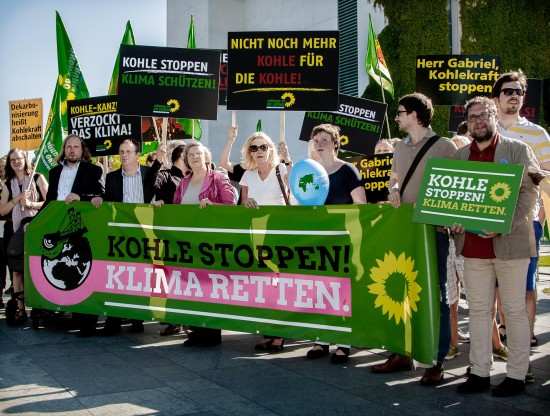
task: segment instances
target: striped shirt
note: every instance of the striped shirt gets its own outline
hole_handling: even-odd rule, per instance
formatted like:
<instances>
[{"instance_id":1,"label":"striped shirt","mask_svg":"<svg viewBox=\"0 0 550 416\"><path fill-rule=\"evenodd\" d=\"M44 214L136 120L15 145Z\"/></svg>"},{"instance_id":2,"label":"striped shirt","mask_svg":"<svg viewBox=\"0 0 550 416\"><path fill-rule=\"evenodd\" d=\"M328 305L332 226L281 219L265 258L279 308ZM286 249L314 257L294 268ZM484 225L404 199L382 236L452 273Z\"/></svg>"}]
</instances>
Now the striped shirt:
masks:
<instances>
[{"instance_id":1,"label":"striped shirt","mask_svg":"<svg viewBox=\"0 0 550 416\"><path fill-rule=\"evenodd\" d=\"M143 184L141 174L141 170L139 166L137 170L132 176L126 173L122 169L123 183L123 202L132 203L144 203Z\"/></svg>"},{"instance_id":2,"label":"striped shirt","mask_svg":"<svg viewBox=\"0 0 550 416\"><path fill-rule=\"evenodd\" d=\"M535 154L537 161L541 164L545 162L550 162L550 137L547 131L539 125L529 122L525 117L521 117L518 121L506 129L498 123L498 132L503 136L519 140L529 145Z\"/></svg>"}]
</instances>

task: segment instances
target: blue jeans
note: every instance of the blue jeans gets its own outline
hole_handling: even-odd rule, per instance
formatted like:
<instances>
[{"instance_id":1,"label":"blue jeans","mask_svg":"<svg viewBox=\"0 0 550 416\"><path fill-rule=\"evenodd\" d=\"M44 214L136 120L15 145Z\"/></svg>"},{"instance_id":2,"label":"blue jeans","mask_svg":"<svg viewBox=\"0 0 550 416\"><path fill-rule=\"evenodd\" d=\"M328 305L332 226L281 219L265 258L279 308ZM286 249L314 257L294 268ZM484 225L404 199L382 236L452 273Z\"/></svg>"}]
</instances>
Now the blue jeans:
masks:
<instances>
[{"instance_id":1,"label":"blue jeans","mask_svg":"<svg viewBox=\"0 0 550 416\"><path fill-rule=\"evenodd\" d=\"M529 291L536 290L536 283L537 273L539 258L539 254L540 242L543 232L542 226L538 220L533 221L537 255L530 258L530 262L527 274L527 281L526 290Z\"/></svg>"},{"instance_id":2,"label":"blue jeans","mask_svg":"<svg viewBox=\"0 0 550 416\"><path fill-rule=\"evenodd\" d=\"M438 267L438 277L440 297L440 320L439 337L437 361L438 364L443 364L444 361L449 349L451 336L450 311L450 306L448 301L446 289L447 275L447 259L449 252L449 238L446 233L436 232L437 261Z\"/></svg>"}]
</instances>

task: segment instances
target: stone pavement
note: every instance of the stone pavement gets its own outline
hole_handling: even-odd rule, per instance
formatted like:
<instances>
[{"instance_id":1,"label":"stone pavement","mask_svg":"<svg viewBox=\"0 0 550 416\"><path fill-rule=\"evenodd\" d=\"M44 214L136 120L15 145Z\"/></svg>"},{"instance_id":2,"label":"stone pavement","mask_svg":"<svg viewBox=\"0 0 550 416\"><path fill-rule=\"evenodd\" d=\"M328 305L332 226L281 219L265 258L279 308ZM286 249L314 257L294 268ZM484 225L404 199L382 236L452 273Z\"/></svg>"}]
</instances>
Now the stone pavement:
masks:
<instances>
[{"instance_id":1,"label":"stone pavement","mask_svg":"<svg viewBox=\"0 0 550 416\"><path fill-rule=\"evenodd\" d=\"M75 331L66 329L66 318L48 321L37 331L29 326L9 327L5 324L4 313L0 313L0 414L13 415L234 415L242 416L251 415L404 415L550 415L550 295L543 294L542 289L550 287L550 268L541 268L536 333L540 345L533 348L531 358L536 376L535 383L527 386L525 394L511 398L496 398L488 394L461 396L456 391L468 364L469 344L461 344L459 357L445 363L445 380L439 387L423 387L418 382L424 370L386 374L373 374L369 366L384 361L388 353L381 350L353 349L349 362L344 365L331 364L328 357L313 361L306 360L305 355L312 342L287 339L284 352L276 354L256 353L253 347L260 336L223 331L223 345L210 348L183 348L184 335L160 337L157 332L164 327L158 323L146 323L144 334L135 335L127 332L111 337L76 338ZM490 382L495 385L504 379L505 363L496 359ZM461 300L460 311L460 327L467 331L467 305ZM550 246L543 246L541 252L550 255Z\"/></svg>"}]
</instances>

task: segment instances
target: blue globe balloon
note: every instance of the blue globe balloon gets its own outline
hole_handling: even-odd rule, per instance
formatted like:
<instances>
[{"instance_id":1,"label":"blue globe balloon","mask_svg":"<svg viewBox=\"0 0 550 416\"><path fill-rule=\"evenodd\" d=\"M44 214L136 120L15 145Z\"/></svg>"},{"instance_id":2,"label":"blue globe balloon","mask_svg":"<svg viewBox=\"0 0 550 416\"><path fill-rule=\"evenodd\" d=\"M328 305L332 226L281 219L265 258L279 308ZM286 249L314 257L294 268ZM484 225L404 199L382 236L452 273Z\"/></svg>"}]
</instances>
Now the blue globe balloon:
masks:
<instances>
[{"instance_id":1,"label":"blue globe balloon","mask_svg":"<svg viewBox=\"0 0 550 416\"><path fill-rule=\"evenodd\" d=\"M326 171L321 164L311 159L305 159L296 163L291 170L289 177L289 183L290 189L294 197L303 205L311 206L316 205L324 205L329 192L329 179Z\"/></svg>"}]
</instances>

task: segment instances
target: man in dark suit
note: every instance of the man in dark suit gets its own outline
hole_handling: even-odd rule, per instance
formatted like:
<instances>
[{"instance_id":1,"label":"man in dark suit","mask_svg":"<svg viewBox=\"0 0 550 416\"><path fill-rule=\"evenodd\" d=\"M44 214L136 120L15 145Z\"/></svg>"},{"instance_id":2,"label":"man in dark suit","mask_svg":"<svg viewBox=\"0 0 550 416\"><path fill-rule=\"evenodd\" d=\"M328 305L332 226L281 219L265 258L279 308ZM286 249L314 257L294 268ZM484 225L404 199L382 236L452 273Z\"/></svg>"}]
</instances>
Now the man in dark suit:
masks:
<instances>
[{"instance_id":1,"label":"man in dark suit","mask_svg":"<svg viewBox=\"0 0 550 416\"><path fill-rule=\"evenodd\" d=\"M49 171L49 186L42 210L52 201L60 200L70 204L74 201L90 201L94 197L101 197L104 193L104 184L102 168L92 163L91 155L84 141L77 135L71 134L65 139L60 153L56 159L57 165ZM96 331L96 316L78 313L73 313L72 322L80 328L78 336L83 337L94 335ZM33 326L38 326L39 312L33 309Z\"/></svg>"},{"instance_id":2,"label":"man in dark suit","mask_svg":"<svg viewBox=\"0 0 550 416\"><path fill-rule=\"evenodd\" d=\"M145 166L140 165L138 159L140 155L140 143L132 139L127 139L121 143L119 150L119 154L121 162L121 168L107 174L106 178L105 197L105 201L114 202L139 203L150 203L153 197L153 193L151 188L145 185L145 177L149 168ZM107 336L112 335L121 331L121 318L112 317L108 317L103 330L100 335ZM132 320L132 325L129 332L136 333L142 333L144 329L142 320ZM95 207L99 207L103 201L103 197L95 197L91 200Z\"/></svg>"}]
</instances>

